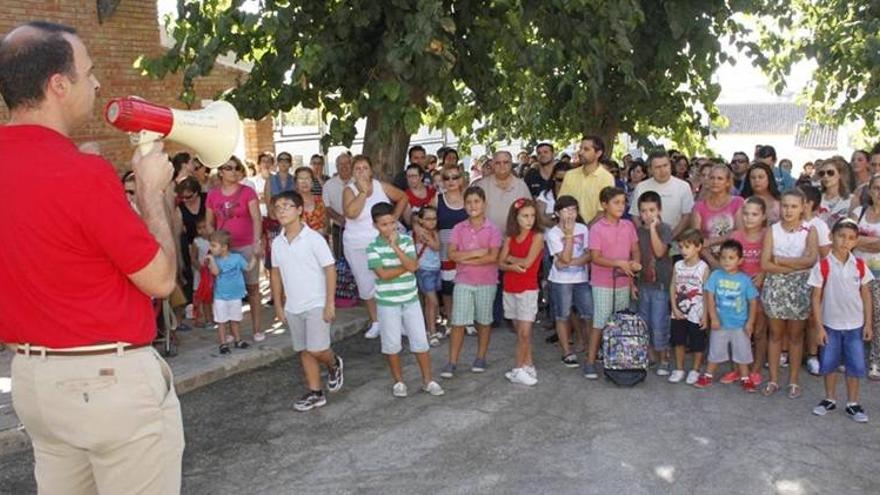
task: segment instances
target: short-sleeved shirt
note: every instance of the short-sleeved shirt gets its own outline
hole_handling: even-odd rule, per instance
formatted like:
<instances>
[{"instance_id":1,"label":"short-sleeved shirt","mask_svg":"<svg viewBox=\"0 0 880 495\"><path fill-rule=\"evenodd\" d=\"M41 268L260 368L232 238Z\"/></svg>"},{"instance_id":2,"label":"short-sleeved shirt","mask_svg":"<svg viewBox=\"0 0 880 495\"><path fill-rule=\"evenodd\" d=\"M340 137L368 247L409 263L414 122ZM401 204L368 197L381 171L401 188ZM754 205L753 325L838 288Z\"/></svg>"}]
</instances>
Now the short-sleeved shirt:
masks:
<instances>
[{"instance_id":1,"label":"short-sleeved shirt","mask_svg":"<svg viewBox=\"0 0 880 495\"><path fill-rule=\"evenodd\" d=\"M705 286L705 290L713 295L717 313L722 330L740 330L744 328L749 316L749 302L755 299L758 294L757 290L748 275L742 272L738 272L731 274L722 269L716 269L710 275Z\"/></svg>"},{"instance_id":2,"label":"short-sleeved shirt","mask_svg":"<svg viewBox=\"0 0 880 495\"><path fill-rule=\"evenodd\" d=\"M782 192L787 191L794 188L796 184L796 181L788 171L778 166L772 167L775 181L776 181L778 191Z\"/></svg>"},{"instance_id":3,"label":"short-sleeved shirt","mask_svg":"<svg viewBox=\"0 0 880 495\"><path fill-rule=\"evenodd\" d=\"M247 294L243 272L247 267L247 262L243 256L235 252L230 252L225 258L215 257L214 260L219 270L214 283L214 295L215 299L226 300L234 300L243 298Z\"/></svg>"},{"instance_id":4,"label":"short-sleeved shirt","mask_svg":"<svg viewBox=\"0 0 880 495\"><path fill-rule=\"evenodd\" d=\"M351 179L344 181L337 175L324 182L322 193L322 199L325 205L338 214L343 215L343 194L344 188L351 183Z\"/></svg>"},{"instance_id":5,"label":"short-sleeved shirt","mask_svg":"<svg viewBox=\"0 0 880 495\"><path fill-rule=\"evenodd\" d=\"M599 199L601 191L606 187L613 187L615 183L613 175L600 165L590 173L585 173L584 168L580 167L567 172L562 184L558 196L569 195L573 197L578 201L579 211L583 220L589 223L602 209Z\"/></svg>"},{"instance_id":6,"label":"short-sleeved shirt","mask_svg":"<svg viewBox=\"0 0 880 495\"><path fill-rule=\"evenodd\" d=\"M513 175L510 179L510 183L505 189L499 186L494 175L476 180L473 185L484 190L486 197L486 217L500 230L504 229L506 225L507 219L511 205L518 199L523 198L532 198L528 188L523 180Z\"/></svg>"},{"instance_id":7,"label":"short-sleeved shirt","mask_svg":"<svg viewBox=\"0 0 880 495\"><path fill-rule=\"evenodd\" d=\"M654 255L651 239L651 234L650 229L643 226L637 229L641 258L642 270L639 274L639 286L656 288L661 286L668 288L671 280L672 270L672 262L668 250L665 256L658 258ZM664 245L669 246L672 241L672 228L667 224L661 222L657 228L659 236Z\"/></svg>"},{"instance_id":8,"label":"short-sleeved shirt","mask_svg":"<svg viewBox=\"0 0 880 495\"><path fill-rule=\"evenodd\" d=\"M150 298L133 284L128 277L146 267L157 255L159 245L127 201L121 182L112 165L99 156L81 153L70 139L46 127L32 125L0 126L0 170L4 179L0 182L0 192L4 205L0 242L3 251L0 257L0 341L65 348L120 341L135 344L149 343L155 336L155 319Z\"/></svg>"},{"instance_id":9,"label":"short-sleeved shirt","mask_svg":"<svg viewBox=\"0 0 880 495\"><path fill-rule=\"evenodd\" d=\"M862 207L858 207L853 211L853 215L858 221L859 235L869 237L880 238L880 222L873 223L868 221L867 215L862 213ZM853 254L864 260L867 266L872 272L875 278L880 277L880 253L874 253L866 251L854 250ZM820 219L819 223L825 224ZM820 246L823 244L820 241Z\"/></svg>"},{"instance_id":10,"label":"short-sleeved shirt","mask_svg":"<svg viewBox=\"0 0 880 495\"><path fill-rule=\"evenodd\" d=\"M830 229L827 223L818 216L815 216L807 222L809 226L816 227L818 244L819 247L831 246ZM856 211L860 211L861 208L857 208ZM854 212L855 216L859 213Z\"/></svg>"},{"instance_id":11,"label":"short-sleeved shirt","mask_svg":"<svg viewBox=\"0 0 880 495\"><path fill-rule=\"evenodd\" d=\"M588 282L588 278L587 265L573 266L562 268L557 267L555 261L551 266L548 280L555 283L566 284L574 284ZM582 257L589 247L589 231L587 226L580 223L576 223L573 230L572 247L572 258ZM545 239L549 253L554 257L560 254L564 248L564 234L562 230L559 226L555 226L547 232Z\"/></svg>"},{"instance_id":12,"label":"short-sleeved shirt","mask_svg":"<svg viewBox=\"0 0 880 495\"><path fill-rule=\"evenodd\" d=\"M601 218L591 226L589 238L589 249L599 251L604 258L611 260L631 260L631 246L639 241L634 225L628 220L621 219L615 223L611 223L605 218ZM591 284L595 287L610 288L615 286L615 282L612 276L613 268L600 266L594 262L591 267ZM626 275L619 275L616 281L616 286L619 288L627 286L627 279Z\"/></svg>"},{"instance_id":13,"label":"short-sleeved shirt","mask_svg":"<svg viewBox=\"0 0 880 495\"><path fill-rule=\"evenodd\" d=\"M735 230L736 217L744 202L743 198L738 196L731 196L727 204L717 209L710 206L707 200L701 200L696 203L692 212L699 214L701 223L700 228L705 238L709 239L722 237L726 237Z\"/></svg>"},{"instance_id":14,"label":"short-sleeved shirt","mask_svg":"<svg viewBox=\"0 0 880 495\"><path fill-rule=\"evenodd\" d=\"M213 227L217 230L224 230L230 233L230 246L234 249L254 244L254 224L248 206L250 201L258 199L254 190L249 187L242 186L234 193L228 196L223 194L221 187L209 191L205 205L213 212L215 224Z\"/></svg>"},{"instance_id":15,"label":"short-sleeved shirt","mask_svg":"<svg viewBox=\"0 0 880 495\"><path fill-rule=\"evenodd\" d=\"M376 277L376 303L383 306L397 306L419 300L415 275L408 271L392 279L383 279ZM374 270L378 268L397 268L402 266L400 259L386 239L380 235L376 237L374 241L367 246L366 251L369 269ZM397 241L398 247L410 258L416 259L416 249L412 238L405 234L399 234Z\"/></svg>"},{"instance_id":16,"label":"short-sleeved shirt","mask_svg":"<svg viewBox=\"0 0 880 495\"><path fill-rule=\"evenodd\" d=\"M470 251L480 249L499 249L502 243L502 236L500 230L489 220L485 218L480 227L476 229L469 220L458 223L452 230L449 243L455 246L457 251ZM498 268L496 264L474 265L458 263L454 282L470 285L496 285L498 280Z\"/></svg>"},{"instance_id":17,"label":"short-sleeved shirt","mask_svg":"<svg viewBox=\"0 0 880 495\"><path fill-rule=\"evenodd\" d=\"M532 196L536 198L542 193L553 188L554 182L552 174L549 178L545 179L541 174L540 167L530 169L525 173L524 180Z\"/></svg>"},{"instance_id":18,"label":"short-sleeved shirt","mask_svg":"<svg viewBox=\"0 0 880 495\"><path fill-rule=\"evenodd\" d=\"M661 218L663 222L669 225L674 229L680 222L683 215L690 214L693 210L694 206L693 191L688 183L675 177L671 177L665 183L658 183L653 177L642 181L637 185L633 195L634 200L630 208L630 214L634 217L638 217L638 209L637 200L644 192L651 191L658 193L661 198Z\"/></svg>"},{"instance_id":19,"label":"short-sleeved shirt","mask_svg":"<svg viewBox=\"0 0 880 495\"><path fill-rule=\"evenodd\" d=\"M302 230L289 242L284 232L274 238L271 246L272 266L279 269L286 298L284 309L288 313L299 314L315 308L323 308L326 302L326 281L325 268L336 263L326 240L318 233L307 226L303 226Z\"/></svg>"},{"instance_id":20,"label":"short-sleeved shirt","mask_svg":"<svg viewBox=\"0 0 880 495\"><path fill-rule=\"evenodd\" d=\"M823 196L817 214L826 223L829 228L834 226L839 220L848 216L851 205L852 196L847 197L846 199L838 197L833 200L829 200Z\"/></svg>"},{"instance_id":21,"label":"short-sleeved shirt","mask_svg":"<svg viewBox=\"0 0 880 495\"><path fill-rule=\"evenodd\" d=\"M864 275L860 277L856 257L850 254L845 263L840 262L832 252L826 258L829 267L827 280L823 279L819 261L814 265L810 272L808 283L811 287L824 287L822 301L822 324L837 330L848 330L860 328L864 325L864 310L860 293L860 287L875 279L869 269L864 269Z\"/></svg>"},{"instance_id":22,"label":"short-sleeved shirt","mask_svg":"<svg viewBox=\"0 0 880 495\"><path fill-rule=\"evenodd\" d=\"M764 237L767 234L765 229L756 241L749 241L746 237L744 231L738 230L729 236L734 240L739 241L743 248L743 261L740 268L743 272L752 277L761 273L761 254L763 249Z\"/></svg>"},{"instance_id":23,"label":"short-sleeved shirt","mask_svg":"<svg viewBox=\"0 0 880 495\"><path fill-rule=\"evenodd\" d=\"M699 260L693 265L689 266L683 259L674 264L673 268L675 280L674 293L675 297L673 303L689 322L701 324L704 313L704 276L710 270L708 265L704 260Z\"/></svg>"}]
</instances>

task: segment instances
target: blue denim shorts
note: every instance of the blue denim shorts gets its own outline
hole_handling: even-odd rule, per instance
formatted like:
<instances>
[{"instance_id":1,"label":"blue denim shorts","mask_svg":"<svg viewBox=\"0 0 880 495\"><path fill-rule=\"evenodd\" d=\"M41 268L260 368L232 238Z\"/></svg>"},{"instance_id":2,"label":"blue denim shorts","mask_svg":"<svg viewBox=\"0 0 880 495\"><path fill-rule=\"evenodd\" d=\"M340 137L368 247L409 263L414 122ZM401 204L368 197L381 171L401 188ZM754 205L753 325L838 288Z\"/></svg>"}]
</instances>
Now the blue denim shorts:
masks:
<instances>
[{"instance_id":1,"label":"blue denim shorts","mask_svg":"<svg viewBox=\"0 0 880 495\"><path fill-rule=\"evenodd\" d=\"M835 372L840 364L845 364L847 377L862 378L866 377L866 369L863 336L863 329L837 330L825 326L827 341L820 351L820 374L825 375Z\"/></svg>"},{"instance_id":2,"label":"blue denim shorts","mask_svg":"<svg viewBox=\"0 0 880 495\"><path fill-rule=\"evenodd\" d=\"M427 270L417 269L416 276L418 288L421 292L435 293L441 291L441 274L440 270Z\"/></svg>"},{"instance_id":3,"label":"blue denim shorts","mask_svg":"<svg viewBox=\"0 0 880 495\"><path fill-rule=\"evenodd\" d=\"M553 301L553 308L555 320L560 321L567 320L571 313L571 308L574 307L578 315L585 320L591 320L593 316L593 308L592 289L588 282L569 284L550 282L550 296Z\"/></svg>"},{"instance_id":4,"label":"blue denim shorts","mask_svg":"<svg viewBox=\"0 0 880 495\"><path fill-rule=\"evenodd\" d=\"M640 287L639 291L638 308L638 313L646 323L650 331L652 347L656 350L665 350L669 348L670 344L670 318L671 314L670 301L670 296L668 287L661 286L657 287Z\"/></svg>"}]
</instances>

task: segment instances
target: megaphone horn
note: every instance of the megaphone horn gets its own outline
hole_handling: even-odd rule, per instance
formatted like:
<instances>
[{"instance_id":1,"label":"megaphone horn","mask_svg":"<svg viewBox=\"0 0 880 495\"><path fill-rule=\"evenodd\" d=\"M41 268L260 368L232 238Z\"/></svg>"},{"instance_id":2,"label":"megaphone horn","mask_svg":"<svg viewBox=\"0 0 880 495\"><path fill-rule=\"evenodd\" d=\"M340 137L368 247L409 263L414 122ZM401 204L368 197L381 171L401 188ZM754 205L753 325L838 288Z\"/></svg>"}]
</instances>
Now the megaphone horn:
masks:
<instances>
[{"instance_id":1,"label":"megaphone horn","mask_svg":"<svg viewBox=\"0 0 880 495\"><path fill-rule=\"evenodd\" d=\"M152 142L161 139L166 139L179 143L192 150L202 163L211 168L215 168L227 162L237 146L241 124L235 107L226 101L215 101L203 109L191 111L173 109L130 96L110 100L105 108L105 117L108 123L121 130L130 133L132 144L141 147L141 151L145 153L150 149Z\"/></svg>"}]
</instances>

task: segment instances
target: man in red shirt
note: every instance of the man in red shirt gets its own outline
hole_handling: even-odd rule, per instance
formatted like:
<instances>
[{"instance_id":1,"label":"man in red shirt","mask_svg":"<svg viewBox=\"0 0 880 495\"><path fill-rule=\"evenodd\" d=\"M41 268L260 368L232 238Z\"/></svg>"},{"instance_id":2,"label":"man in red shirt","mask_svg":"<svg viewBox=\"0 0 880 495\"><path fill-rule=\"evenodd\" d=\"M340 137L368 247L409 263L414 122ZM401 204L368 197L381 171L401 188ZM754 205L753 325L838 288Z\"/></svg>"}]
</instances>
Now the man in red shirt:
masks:
<instances>
[{"instance_id":1,"label":"man in red shirt","mask_svg":"<svg viewBox=\"0 0 880 495\"><path fill-rule=\"evenodd\" d=\"M80 152L68 136L92 117L98 85L87 49L72 28L36 21L15 28L0 41L0 92L12 116L8 124L0 127L0 198L4 198L4 211L0 225L0 339L16 352L12 364L13 406L32 439L36 463L35 472L39 493L179 493L183 442L182 420L170 370L150 344L156 332L150 297L165 297L173 290L176 267L175 247L163 198L163 189L171 182L172 168L160 145L144 156L136 152L132 164L137 183L136 201L144 220L131 209L112 165L98 156Z\"/></svg>"}]
</instances>

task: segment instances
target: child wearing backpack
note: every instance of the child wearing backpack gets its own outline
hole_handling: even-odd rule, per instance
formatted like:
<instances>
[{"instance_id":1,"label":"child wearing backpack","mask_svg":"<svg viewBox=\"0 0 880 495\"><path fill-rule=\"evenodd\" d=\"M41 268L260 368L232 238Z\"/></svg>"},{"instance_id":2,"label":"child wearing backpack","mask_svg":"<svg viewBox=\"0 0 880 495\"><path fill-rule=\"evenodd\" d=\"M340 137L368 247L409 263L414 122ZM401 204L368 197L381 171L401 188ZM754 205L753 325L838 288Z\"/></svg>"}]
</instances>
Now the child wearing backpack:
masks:
<instances>
[{"instance_id":1,"label":"child wearing backpack","mask_svg":"<svg viewBox=\"0 0 880 495\"><path fill-rule=\"evenodd\" d=\"M852 249L857 245L859 236L858 225L851 219L841 219L832 228L832 253L822 259L811 269L808 282L812 289L813 316L817 324L818 341L822 344L820 373L824 375L825 397L813 410L813 415L824 416L836 409L837 368L841 364L845 365L847 400L845 411L854 421L862 423L869 421L867 414L859 403L859 380L866 376L864 341L870 341L872 336L872 313L871 296L867 285L874 279L864 261L852 255Z\"/></svg>"}]
</instances>

